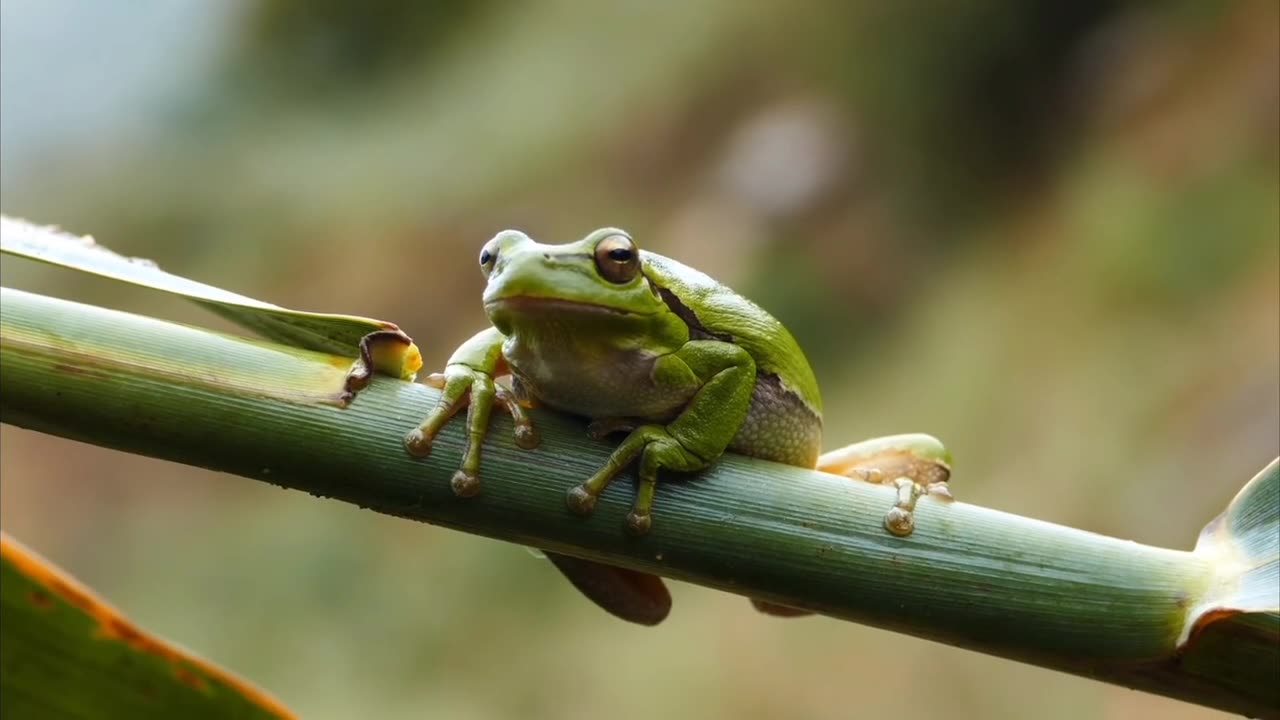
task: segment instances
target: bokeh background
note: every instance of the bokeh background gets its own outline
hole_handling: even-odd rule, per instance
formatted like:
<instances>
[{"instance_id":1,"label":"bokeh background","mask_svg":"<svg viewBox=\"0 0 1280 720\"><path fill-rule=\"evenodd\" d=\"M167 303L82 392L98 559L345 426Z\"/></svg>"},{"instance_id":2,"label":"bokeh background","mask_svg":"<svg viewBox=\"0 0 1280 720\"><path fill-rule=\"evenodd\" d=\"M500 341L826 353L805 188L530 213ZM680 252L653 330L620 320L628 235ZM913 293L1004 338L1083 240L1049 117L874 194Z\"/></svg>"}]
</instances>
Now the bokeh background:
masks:
<instances>
[{"instance_id":1,"label":"bokeh background","mask_svg":"<svg viewBox=\"0 0 1280 720\"><path fill-rule=\"evenodd\" d=\"M687 3L538 1L140 0L130 3L0 0L0 183L3 212L93 235L116 251L153 258L168 270L286 306L389 318L414 335L432 368L484 323L475 253L496 230L515 225L547 241L568 241L604 224L628 227L642 246L677 257L732 285L783 319L807 350L825 391L828 446L889 432L926 431L944 438L959 459L953 488L964 500L1142 542L1182 548L1280 448L1280 5L1258 1L865 3L708 0ZM478 718L1219 717L1201 708L830 619L782 621L756 615L742 598L678 584L674 614L660 629L639 629L608 619L522 548L387 517L238 478L107 451L4 426L0 525L95 587L146 626L253 678L309 718ZM176 302L8 259L5 284L221 328L217 321Z\"/></svg>"}]
</instances>

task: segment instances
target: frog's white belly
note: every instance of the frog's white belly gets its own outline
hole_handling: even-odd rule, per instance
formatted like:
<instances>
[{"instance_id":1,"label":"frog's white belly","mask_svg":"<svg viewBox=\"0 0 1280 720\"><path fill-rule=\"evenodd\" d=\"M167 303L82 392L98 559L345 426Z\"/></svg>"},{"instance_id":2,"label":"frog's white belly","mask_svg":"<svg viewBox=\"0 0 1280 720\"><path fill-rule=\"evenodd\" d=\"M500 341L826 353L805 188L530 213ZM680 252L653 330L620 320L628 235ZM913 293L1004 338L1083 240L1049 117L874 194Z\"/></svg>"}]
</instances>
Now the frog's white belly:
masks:
<instances>
[{"instance_id":1,"label":"frog's white belly","mask_svg":"<svg viewBox=\"0 0 1280 720\"><path fill-rule=\"evenodd\" d=\"M550 407L591 418L633 417L656 421L670 421L689 402L696 389L659 387L653 380L653 368L658 355L649 351L610 348L584 341L576 341L560 335L559 341L534 344L509 338L504 347L504 354L513 373L533 396Z\"/></svg>"}]
</instances>

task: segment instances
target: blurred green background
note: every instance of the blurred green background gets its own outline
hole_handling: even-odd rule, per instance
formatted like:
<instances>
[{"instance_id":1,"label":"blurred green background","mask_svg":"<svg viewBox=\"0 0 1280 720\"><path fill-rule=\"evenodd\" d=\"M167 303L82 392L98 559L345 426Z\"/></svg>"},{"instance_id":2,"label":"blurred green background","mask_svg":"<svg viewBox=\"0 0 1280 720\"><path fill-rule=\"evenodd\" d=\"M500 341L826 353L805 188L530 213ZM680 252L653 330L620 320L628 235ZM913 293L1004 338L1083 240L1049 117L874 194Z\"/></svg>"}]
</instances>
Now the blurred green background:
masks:
<instances>
[{"instance_id":1,"label":"blurred green background","mask_svg":"<svg viewBox=\"0 0 1280 720\"><path fill-rule=\"evenodd\" d=\"M827 403L827 446L892 432L927 431L944 439L958 457L953 489L963 500L1146 543L1189 549L1198 531L1280 448L1280 10L1275 1L863 3L708 0L685 3L261 0L256 2L0 0L0 182L3 212L93 235L116 251L153 258L168 270L289 307L362 314L395 321L416 338L431 369L484 323L475 253L496 230L514 225L545 241L568 241L606 223L631 229L640 245L686 261L754 298L790 326L813 360ZM308 718L647 718L1218 717L1200 708L830 619L783 621L756 615L742 598L679 584L672 618L655 630L612 621L521 548L386 517L237 478L97 449L4 426L0 525L86 581L144 625L256 680ZM5 284L216 327L222 324L173 300L6 260Z\"/></svg>"}]
</instances>

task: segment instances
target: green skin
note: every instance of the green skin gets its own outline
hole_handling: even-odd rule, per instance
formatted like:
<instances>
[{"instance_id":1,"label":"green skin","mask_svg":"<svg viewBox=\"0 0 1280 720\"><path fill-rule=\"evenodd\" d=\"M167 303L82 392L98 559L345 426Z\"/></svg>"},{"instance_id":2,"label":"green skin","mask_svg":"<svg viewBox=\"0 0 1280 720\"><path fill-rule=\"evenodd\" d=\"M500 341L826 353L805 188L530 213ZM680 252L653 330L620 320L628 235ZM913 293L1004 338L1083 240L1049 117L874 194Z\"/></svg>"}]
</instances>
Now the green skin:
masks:
<instances>
[{"instance_id":1,"label":"green skin","mask_svg":"<svg viewBox=\"0 0 1280 720\"><path fill-rule=\"evenodd\" d=\"M524 408L539 404L591 419L590 432L597 437L624 430L629 433L600 470L567 493L568 508L581 516L590 513L604 489L632 462L638 460L639 486L625 528L634 535L649 532L659 471L696 472L706 468L726 451L896 486L899 499L885 517L885 527L896 536L910 534L915 500L927 493L948 498L949 455L937 440L925 435L902 435L867 441L821 456L822 405L813 371L791 334L766 311L704 274L663 256L638 249L624 231L605 227L572 244L544 245L513 229L498 234L482 250L481 265L488 282L482 299L492 326L465 342L451 357L443 374L432 375L426 382L444 391L435 409L405 440L410 454L426 456L437 433L451 417L466 405L468 441L462 464L451 482L455 493L466 498L479 492L480 450L494 403L514 417L517 445L532 448L538 440ZM634 572L555 555L549 557L583 592L615 615L646 625L664 618L671 600L657 579ZM804 612L757 601L758 608L781 616ZM508 373L513 379L509 390L493 380Z\"/></svg>"}]
</instances>

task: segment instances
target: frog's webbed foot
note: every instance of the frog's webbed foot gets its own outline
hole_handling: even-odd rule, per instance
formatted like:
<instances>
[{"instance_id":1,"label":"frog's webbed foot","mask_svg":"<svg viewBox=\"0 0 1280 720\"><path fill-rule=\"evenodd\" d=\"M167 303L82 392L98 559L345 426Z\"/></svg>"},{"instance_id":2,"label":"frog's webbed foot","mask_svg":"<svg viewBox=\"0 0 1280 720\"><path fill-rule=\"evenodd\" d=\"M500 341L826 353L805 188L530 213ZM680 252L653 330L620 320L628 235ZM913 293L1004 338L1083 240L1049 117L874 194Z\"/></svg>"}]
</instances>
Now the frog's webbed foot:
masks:
<instances>
[{"instance_id":1,"label":"frog's webbed foot","mask_svg":"<svg viewBox=\"0 0 1280 720\"><path fill-rule=\"evenodd\" d=\"M884 524L887 531L899 537L910 535L914 529L914 509L919 498L928 495L946 501L955 500L948 487L951 457L940 442L928 435L910 434L873 439L823 454L818 461L816 469L877 484L891 484L896 490L895 503L885 515Z\"/></svg>"},{"instance_id":2,"label":"frog's webbed foot","mask_svg":"<svg viewBox=\"0 0 1280 720\"><path fill-rule=\"evenodd\" d=\"M592 512L601 494L625 467L639 456L639 485L632 508L625 519L625 527L633 535L642 535L648 532L652 524L651 512L655 494L659 469L664 468L681 472L691 472L705 467L707 463L686 449L665 427L658 425L644 425L635 429L614 451L601 469L585 482L569 490L566 500L570 511L585 516Z\"/></svg>"},{"instance_id":3,"label":"frog's webbed foot","mask_svg":"<svg viewBox=\"0 0 1280 720\"><path fill-rule=\"evenodd\" d=\"M407 452L417 457L425 457L430 454L435 437L448 421L464 407L468 407L466 440L462 464L451 480L453 493L461 497L472 497L480 491L479 469L481 448L495 402L513 418L515 443L520 447L530 449L538 445L539 437L525 409L510 390L495 383L490 374L461 364L447 366L445 373L435 373L425 379L424 384L441 390L441 396L425 420L406 435L404 442Z\"/></svg>"}]
</instances>

